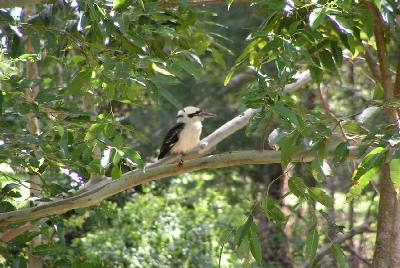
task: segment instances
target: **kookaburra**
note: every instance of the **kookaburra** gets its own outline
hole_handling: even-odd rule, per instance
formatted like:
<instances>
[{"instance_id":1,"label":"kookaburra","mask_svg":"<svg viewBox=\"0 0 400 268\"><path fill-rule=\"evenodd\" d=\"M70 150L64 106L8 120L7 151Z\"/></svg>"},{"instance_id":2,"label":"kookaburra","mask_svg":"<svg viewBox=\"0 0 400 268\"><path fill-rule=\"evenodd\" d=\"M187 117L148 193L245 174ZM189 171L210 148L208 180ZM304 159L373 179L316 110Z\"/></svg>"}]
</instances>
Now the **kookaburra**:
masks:
<instances>
[{"instance_id":1,"label":"kookaburra","mask_svg":"<svg viewBox=\"0 0 400 268\"><path fill-rule=\"evenodd\" d=\"M162 159L168 154L183 154L189 151L195 147L199 142L202 129L202 121L206 118L210 118L216 116L213 114L204 112L202 109L193 106L189 106L178 112L177 117L177 123L168 130L164 138L163 143L161 147L160 152L158 159Z\"/></svg>"}]
</instances>

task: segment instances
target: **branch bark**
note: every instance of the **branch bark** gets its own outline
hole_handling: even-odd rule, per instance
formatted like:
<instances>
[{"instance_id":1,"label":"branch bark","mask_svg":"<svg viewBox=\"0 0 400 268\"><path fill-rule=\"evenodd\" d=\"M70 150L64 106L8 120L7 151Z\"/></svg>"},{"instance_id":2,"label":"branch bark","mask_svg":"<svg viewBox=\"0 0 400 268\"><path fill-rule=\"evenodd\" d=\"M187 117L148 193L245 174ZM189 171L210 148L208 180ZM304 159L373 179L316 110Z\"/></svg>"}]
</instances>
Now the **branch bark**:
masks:
<instances>
[{"instance_id":1,"label":"branch bark","mask_svg":"<svg viewBox=\"0 0 400 268\"><path fill-rule=\"evenodd\" d=\"M141 184L160 179L200 170L221 168L233 166L245 165L281 163L281 151L260 151L252 150L250 151L228 152L223 154L213 155L203 157L189 160L185 160L181 163L162 165L155 164L147 166L145 173L140 170L135 170L124 174L120 179L113 181L108 181L101 185L75 196L68 197L49 202L44 202L35 207L0 214L0 226L24 222L59 214L75 209L96 206L106 198ZM311 149L307 149L292 156L292 162L310 162L315 158L316 154ZM357 158L357 147L351 147L348 159L353 160ZM334 149L332 148L329 153L328 157L332 159Z\"/></svg>"}]
</instances>

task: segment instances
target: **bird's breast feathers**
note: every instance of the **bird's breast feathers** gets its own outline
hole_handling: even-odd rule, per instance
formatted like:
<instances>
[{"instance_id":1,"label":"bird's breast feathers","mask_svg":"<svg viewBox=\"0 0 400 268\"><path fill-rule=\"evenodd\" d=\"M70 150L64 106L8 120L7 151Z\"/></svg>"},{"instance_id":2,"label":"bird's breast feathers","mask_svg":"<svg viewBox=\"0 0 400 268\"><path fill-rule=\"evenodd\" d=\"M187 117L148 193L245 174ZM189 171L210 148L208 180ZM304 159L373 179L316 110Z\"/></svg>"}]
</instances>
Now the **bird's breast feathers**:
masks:
<instances>
[{"instance_id":1,"label":"bird's breast feathers","mask_svg":"<svg viewBox=\"0 0 400 268\"><path fill-rule=\"evenodd\" d=\"M175 145L171 148L171 153L184 153L191 150L192 149L199 143L202 126L201 122L195 122L197 123L187 124L179 134L179 138Z\"/></svg>"}]
</instances>

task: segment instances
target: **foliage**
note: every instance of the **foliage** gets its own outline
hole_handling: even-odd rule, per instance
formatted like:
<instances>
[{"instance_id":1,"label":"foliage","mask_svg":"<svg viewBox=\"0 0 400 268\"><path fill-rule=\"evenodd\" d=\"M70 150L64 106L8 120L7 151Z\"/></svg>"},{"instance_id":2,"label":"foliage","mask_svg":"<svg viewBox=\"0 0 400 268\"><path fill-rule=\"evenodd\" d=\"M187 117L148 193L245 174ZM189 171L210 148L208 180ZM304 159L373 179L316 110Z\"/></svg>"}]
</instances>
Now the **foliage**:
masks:
<instances>
[{"instance_id":1,"label":"foliage","mask_svg":"<svg viewBox=\"0 0 400 268\"><path fill-rule=\"evenodd\" d=\"M339 184L353 184L340 192L347 193L347 202L360 201L386 159L390 160L390 175L397 190L400 184L399 175L398 127L381 119L386 111L399 107L399 99L387 99L381 80L371 81L362 76L346 81L347 63L371 65L367 58L376 47L374 15L364 2L338 1L251 1L253 17L261 20L247 38L245 48L226 40L223 25L212 21L217 13L191 7L187 1L165 6L161 2L139 1L133 6L126 1L95 1L94 0L37 5L38 14L25 20L16 16L17 9L0 11L2 57L0 67L0 160L13 170L13 176L4 173L0 204L1 212L17 210L16 199L23 197L18 188L27 184L14 175L20 173L39 176L42 182L40 200L32 196L26 197L25 206L34 206L34 201L47 201L56 196L69 196L90 178L110 175L113 180L118 180L124 172L134 169L145 170L145 161L152 154L142 155L137 140L148 140L160 120L153 126L146 117L144 127L127 116L167 102L179 110L184 98L171 89L187 83L189 89L201 79L221 79L221 72L231 66L223 84L228 85L236 73L250 70L256 79L242 88L238 95L220 93L207 87L197 92L196 101L206 100L224 111L230 106L259 109L253 116L245 132L246 136L257 135L261 138L260 146L250 147L265 150L265 140L273 148L281 148L281 170L295 172L288 177L288 192L278 198L267 195L272 182L257 191L242 194L251 199L252 207L240 206L236 211L246 210L246 217L238 222L237 215L231 215L222 191L207 191L201 196L198 184L188 193L169 185L158 194L163 184L135 196L123 208L107 202L101 207L78 216L45 218L34 223L41 230L20 236L13 243L23 245L40 233L47 243L37 247L30 253L46 257L49 265L94 266L121 265L178 266L197 267L236 263L231 257L233 250L244 265L264 265L265 258L260 237L262 225L257 213L280 230L293 223L283 209L285 198L293 195L296 199L287 206L293 214L304 212L297 207L306 207L309 219L304 220L301 242L295 243L293 253L314 265L319 247L328 240L333 244L332 252L341 268L346 265L343 250L329 235L343 233L344 227L318 206L328 211L338 206L333 195L323 184L335 177ZM308 109L306 100L283 89L294 80L293 75L307 69L316 85L307 89L318 93L320 106ZM398 28L392 0L372 3L387 30L387 49L397 51ZM85 220L101 223L103 229L95 230L91 224L87 234L74 236L69 255L78 254L79 258L59 258L59 253L65 250L65 229L81 228ZM350 154L348 145L356 145L361 160L345 182L336 172L344 167ZM297 174L291 163L294 155L307 149L316 156L312 162L303 164L308 174ZM37 79L25 79L23 69L26 62L36 62L41 73ZM40 120L40 134L29 133L28 126L32 117ZM26 252L18 251L7 255L24 267ZM193 208L178 197L186 196L199 198ZM27 98L24 92L40 86L40 91L34 99ZM27 37L33 45L34 53L24 52L24 41ZM361 98L353 103L345 98L352 93L351 86ZM232 54L241 51L233 63L224 56ZM226 1L229 10L233 9L234 1ZM309 174L312 178L312 185L305 179ZM225 230L216 241L217 232ZM200 92L213 96L207 99ZM113 211L119 215L111 220ZM86 262L79 264L81 255ZM358 57L366 58L366 62L361 62ZM230 101L226 106L221 99ZM228 111L224 118L231 118ZM222 211L217 219L213 216Z\"/></svg>"}]
</instances>

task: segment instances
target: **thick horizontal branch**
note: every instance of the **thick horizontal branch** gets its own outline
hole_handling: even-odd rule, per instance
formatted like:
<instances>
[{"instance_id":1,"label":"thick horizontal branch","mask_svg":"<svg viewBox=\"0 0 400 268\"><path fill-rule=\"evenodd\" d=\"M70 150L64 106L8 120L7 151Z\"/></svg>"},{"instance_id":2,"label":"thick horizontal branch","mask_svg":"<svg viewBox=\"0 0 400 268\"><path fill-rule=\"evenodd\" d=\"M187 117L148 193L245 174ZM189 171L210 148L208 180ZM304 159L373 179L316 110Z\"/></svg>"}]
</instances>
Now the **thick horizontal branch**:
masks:
<instances>
[{"instance_id":1,"label":"thick horizontal branch","mask_svg":"<svg viewBox=\"0 0 400 268\"><path fill-rule=\"evenodd\" d=\"M243 165L256 164L269 164L281 162L281 151L256 151L248 151L230 152L193 159L184 161L183 163L179 163L159 166L159 165L148 166L145 172L138 170L126 173L119 179L114 181L110 181L100 186L81 194L50 202L44 202L35 207L0 214L0 226L19 223L64 213L73 209L89 207L97 205L106 198L133 187L151 181L205 169L212 169ZM315 157L315 152L308 150L293 155L292 162L311 162ZM356 159L356 148L350 148L350 154L348 159ZM329 157L333 157L333 152L331 152Z\"/></svg>"}]
</instances>

